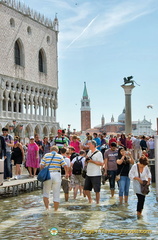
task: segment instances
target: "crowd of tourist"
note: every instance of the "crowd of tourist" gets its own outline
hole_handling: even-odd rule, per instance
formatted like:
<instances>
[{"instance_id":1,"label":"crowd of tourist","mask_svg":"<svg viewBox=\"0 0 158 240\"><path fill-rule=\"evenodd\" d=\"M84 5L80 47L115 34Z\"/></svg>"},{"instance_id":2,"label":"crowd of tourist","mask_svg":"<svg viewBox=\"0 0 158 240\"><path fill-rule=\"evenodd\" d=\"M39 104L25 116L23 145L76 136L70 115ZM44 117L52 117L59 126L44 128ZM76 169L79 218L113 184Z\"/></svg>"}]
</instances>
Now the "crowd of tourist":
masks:
<instances>
[{"instance_id":1,"label":"crowd of tourist","mask_svg":"<svg viewBox=\"0 0 158 240\"><path fill-rule=\"evenodd\" d=\"M143 136L139 137L130 135L126 136L123 133L116 136L112 135L109 136L105 133L100 134L94 133L91 135L86 132L86 137L82 142L77 134L67 137L64 130L59 129L56 136L46 136L41 140L39 135L31 136L27 144L20 143L19 137L12 137L8 132L8 128L2 128L3 133L0 139L1 149L1 159L4 155L4 179L9 180L12 178L19 179L21 175L21 164L23 163L28 170L30 179L31 178L35 177L42 168L49 165L49 168L51 179L44 182L43 189L43 198L44 204L47 210L49 209L49 195L52 188L53 192L54 210L56 211L58 208L60 200L60 189L62 188L65 195L65 201L69 201L69 192L73 190L73 198L76 199L78 193L88 198L88 202L92 203L91 191L94 190L97 204L99 203L101 186L108 178L111 197L114 197L116 185L119 190L119 200L120 204L128 202L129 189L130 185L130 180L133 180L133 188L138 198L137 209L137 215L140 216L144 207L145 195L141 193L140 184L143 180L147 180L147 185L150 185L151 175L148 165L148 158L154 158L154 136ZM12 162L15 166L14 178L12 175ZM115 179L119 177L118 181Z\"/></svg>"}]
</instances>

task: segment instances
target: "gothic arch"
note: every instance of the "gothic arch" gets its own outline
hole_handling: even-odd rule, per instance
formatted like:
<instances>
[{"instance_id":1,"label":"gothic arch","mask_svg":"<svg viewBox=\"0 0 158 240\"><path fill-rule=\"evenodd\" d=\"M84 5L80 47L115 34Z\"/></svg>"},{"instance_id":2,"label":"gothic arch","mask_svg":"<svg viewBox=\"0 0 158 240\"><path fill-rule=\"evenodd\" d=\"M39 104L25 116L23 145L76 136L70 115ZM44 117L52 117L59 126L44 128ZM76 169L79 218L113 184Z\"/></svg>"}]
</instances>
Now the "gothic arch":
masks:
<instances>
[{"instance_id":1,"label":"gothic arch","mask_svg":"<svg viewBox=\"0 0 158 240\"><path fill-rule=\"evenodd\" d=\"M25 135L29 140L30 136L32 136L34 133L33 128L31 124L29 123L25 128Z\"/></svg>"},{"instance_id":2,"label":"gothic arch","mask_svg":"<svg viewBox=\"0 0 158 240\"><path fill-rule=\"evenodd\" d=\"M39 51L38 56L38 66L39 72L47 73L47 67L46 58L46 54L43 48L42 47Z\"/></svg>"},{"instance_id":3,"label":"gothic arch","mask_svg":"<svg viewBox=\"0 0 158 240\"><path fill-rule=\"evenodd\" d=\"M41 135L42 131L41 127L38 123L38 126L37 124L34 130L34 134L38 134L41 138L42 133ZM43 136L42 135L42 137L43 137Z\"/></svg>"},{"instance_id":4,"label":"gothic arch","mask_svg":"<svg viewBox=\"0 0 158 240\"><path fill-rule=\"evenodd\" d=\"M24 59L25 61L24 56L24 46L20 38L19 38L15 41L14 48L14 61L16 65L23 66L23 68L25 64L23 63L25 63Z\"/></svg>"},{"instance_id":5,"label":"gothic arch","mask_svg":"<svg viewBox=\"0 0 158 240\"><path fill-rule=\"evenodd\" d=\"M45 136L49 136L49 130L48 126L44 126L43 131L43 138Z\"/></svg>"},{"instance_id":6,"label":"gothic arch","mask_svg":"<svg viewBox=\"0 0 158 240\"><path fill-rule=\"evenodd\" d=\"M57 128L56 127L52 127L50 131L51 131L51 134L55 135L57 131Z\"/></svg>"}]
</instances>

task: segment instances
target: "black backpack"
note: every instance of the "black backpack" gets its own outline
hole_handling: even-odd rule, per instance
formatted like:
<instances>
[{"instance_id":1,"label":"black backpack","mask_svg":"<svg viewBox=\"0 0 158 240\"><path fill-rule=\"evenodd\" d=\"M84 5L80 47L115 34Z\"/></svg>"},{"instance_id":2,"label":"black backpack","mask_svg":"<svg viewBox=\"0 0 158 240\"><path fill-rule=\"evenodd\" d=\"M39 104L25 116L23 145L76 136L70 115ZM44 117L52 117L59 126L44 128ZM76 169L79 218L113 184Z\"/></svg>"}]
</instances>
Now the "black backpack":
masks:
<instances>
[{"instance_id":1,"label":"black backpack","mask_svg":"<svg viewBox=\"0 0 158 240\"><path fill-rule=\"evenodd\" d=\"M82 156L79 160L77 156L76 159L76 160L73 165L72 173L75 175L81 175L83 167L81 159L83 158Z\"/></svg>"}]
</instances>

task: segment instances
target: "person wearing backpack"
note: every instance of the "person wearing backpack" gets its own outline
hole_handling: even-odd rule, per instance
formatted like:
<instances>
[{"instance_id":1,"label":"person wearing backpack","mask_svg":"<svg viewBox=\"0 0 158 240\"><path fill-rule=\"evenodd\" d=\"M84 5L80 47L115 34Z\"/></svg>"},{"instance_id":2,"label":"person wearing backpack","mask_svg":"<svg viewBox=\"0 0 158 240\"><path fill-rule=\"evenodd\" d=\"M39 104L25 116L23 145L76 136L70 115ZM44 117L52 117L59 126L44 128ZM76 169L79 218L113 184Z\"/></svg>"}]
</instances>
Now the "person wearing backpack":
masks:
<instances>
[{"instance_id":1,"label":"person wearing backpack","mask_svg":"<svg viewBox=\"0 0 158 240\"><path fill-rule=\"evenodd\" d=\"M79 154L79 156L74 157L71 163L72 171L72 177L74 184L74 199L76 199L78 190L80 188L81 193L82 193L84 184L84 178L82 176L82 171L85 164L85 156L86 152L83 150L81 150Z\"/></svg>"},{"instance_id":2,"label":"person wearing backpack","mask_svg":"<svg viewBox=\"0 0 158 240\"><path fill-rule=\"evenodd\" d=\"M92 140L88 142L89 148L90 149L87 155L86 161L87 163L87 176L86 174L84 189L89 201L89 203L92 203L91 192L91 191L93 187L95 194L96 192L96 203L99 204L100 197L101 179L102 171L101 173L101 168L103 165L103 158L102 154L96 147L97 144L95 140Z\"/></svg>"}]
</instances>

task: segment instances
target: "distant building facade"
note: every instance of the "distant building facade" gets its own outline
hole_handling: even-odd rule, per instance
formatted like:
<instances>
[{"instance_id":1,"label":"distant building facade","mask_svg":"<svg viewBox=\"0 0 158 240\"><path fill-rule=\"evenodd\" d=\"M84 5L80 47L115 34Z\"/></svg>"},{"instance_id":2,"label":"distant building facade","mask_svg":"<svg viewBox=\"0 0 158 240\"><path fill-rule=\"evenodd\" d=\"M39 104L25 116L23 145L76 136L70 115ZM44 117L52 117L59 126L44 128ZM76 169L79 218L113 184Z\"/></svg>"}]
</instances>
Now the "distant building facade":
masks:
<instances>
[{"instance_id":1,"label":"distant building facade","mask_svg":"<svg viewBox=\"0 0 158 240\"><path fill-rule=\"evenodd\" d=\"M101 132L118 133L125 132L125 109L123 109L123 111L118 117L118 121L116 122L115 123L114 118L112 115L111 122L107 123L106 122L103 126L102 124L99 126L98 127L100 131ZM146 135L151 136L155 134L155 131L151 129L151 122L147 121L144 115L144 119L141 121L132 121L132 133L135 136ZM103 122L103 116L101 119L101 123L105 122L105 118Z\"/></svg>"},{"instance_id":2,"label":"distant building facade","mask_svg":"<svg viewBox=\"0 0 158 240\"><path fill-rule=\"evenodd\" d=\"M86 83L84 83L84 88L83 95L81 101L81 132L85 131L90 128L91 128L91 115L90 100L88 97L87 89L86 87Z\"/></svg>"},{"instance_id":3,"label":"distant building facade","mask_svg":"<svg viewBox=\"0 0 158 240\"><path fill-rule=\"evenodd\" d=\"M58 20L56 16L53 22L48 19L20 3L13 0L0 0L0 20L1 24L0 33L0 56L1 60L0 69L0 129L5 126L11 129L15 128L20 129L17 131L22 138L28 137L37 133L41 136L48 135L50 132L55 134L59 125L56 121L56 110L58 106L58 72L57 53L58 31ZM16 120L16 125L13 127L13 120Z\"/></svg>"}]
</instances>

